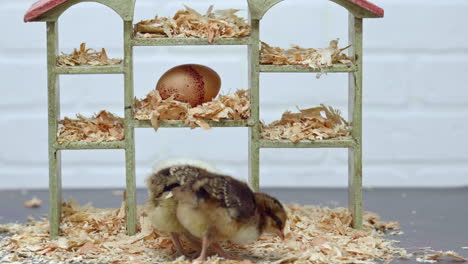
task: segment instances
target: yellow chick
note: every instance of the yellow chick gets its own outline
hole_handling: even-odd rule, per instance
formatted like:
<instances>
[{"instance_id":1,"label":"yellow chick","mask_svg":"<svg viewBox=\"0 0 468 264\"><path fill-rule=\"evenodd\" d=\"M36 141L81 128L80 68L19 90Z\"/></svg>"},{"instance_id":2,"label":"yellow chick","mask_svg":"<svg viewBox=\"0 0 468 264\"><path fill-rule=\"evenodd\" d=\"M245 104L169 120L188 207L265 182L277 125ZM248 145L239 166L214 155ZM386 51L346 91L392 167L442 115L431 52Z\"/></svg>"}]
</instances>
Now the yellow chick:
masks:
<instances>
[{"instance_id":1,"label":"yellow chick","mask_svg":"<svg viewBox=\"0 0 468 264\"><path fill-rule=\"evenodd\" d=\"M198 177L199 175L208 173L208 171L215 171L214 167L201 161L195 160L177 159L163 162L153 169L151 174L146 181L149 197L146 203L147 211L154 229L160 232L165 233L170 235L172 239L178 254L187 256L180 241L180 234L186 234L191 243L196 243L184 226L181 225L176 215L176 211L178 202L172 196L172 189Z\"/></svg>"}]
</instances>

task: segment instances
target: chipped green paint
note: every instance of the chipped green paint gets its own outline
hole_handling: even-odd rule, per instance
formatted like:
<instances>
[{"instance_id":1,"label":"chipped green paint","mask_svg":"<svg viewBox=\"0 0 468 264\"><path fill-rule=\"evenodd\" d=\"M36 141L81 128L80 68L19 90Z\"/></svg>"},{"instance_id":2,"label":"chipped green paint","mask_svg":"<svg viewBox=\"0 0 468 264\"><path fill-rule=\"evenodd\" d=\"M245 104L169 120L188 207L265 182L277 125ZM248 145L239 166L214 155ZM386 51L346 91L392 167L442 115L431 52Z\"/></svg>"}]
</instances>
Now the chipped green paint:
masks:
<instances>
[{"instance_id":1,"label":"chipped green paint","mask_svg":"<svg viewBox=\"0 0 468 264\"><path fill-rule=\"evenodd\" d=\"M354 228L362 229L362 91L363 45L363 18L358 18L349 13L349 41L352 45L349 51L349 56L356 59L357 71L349 73L348 103L349 121L352 127L351 134L355 142L355 146L348 150L348 185L349 198L348 196L349 209L352 214Z\"/></svg>"},{"instance_id":2,"label":"chipped green paint","mask_svg":"<svg viewBox=\"0 0 468 264\"><path fill-rule=\"evenodd\" d=\"M50 230L52 239L60 235L61 195L61 166L60 151L78 149L121 149L125 150L126 170L126 203L127 231L130 236L137 232L135 168L135 128L152 128L150 121L133 120L134 81L133 76L133 46L215 45L248 45L249 65L249 87L251 91L251 119L245 120L207 121L211 127L247 127L249 131L249 184L255 190L259 190L260 182L260 148L348 148L349 154L349 208L352 214L354 227L362 229L362 34L362 17L371 17L371 15L343 0L330 0L350 9L349 26L349 36L351 47L348 54L357 61L352 66L336 65L326 69L325 72L347 72L349 76L349 119L352 125L351 137L347 139L291 142L286 140L273 141L261 139L260 130L260 85L259 80L261 72L318 72L318 70L296 65L282 66L259 64L260 38L260 20L267 11L281 0L248 0L250 11L250 22L253 30L250 37L238 39L220 39L210 44L205 38L145 39L133 38L133 13L135 0L71 0L48 12L35 21L47 21L47 56L48 78L49 160L50 214ZM58 120L60 115L59 92L60 88L58 78L59 74L124 74L124 119L125 137L124 141L106 142L77 142L58 144L57 139ZM124 36L124 58L122 64L109 66L92 66L60 67L56 66L56 58L58 54L58 42L57 19L66 9L80 2L96 2L104 4L115 10L123 18ZM159 126L163 128L188 127L183 121L161 121Z\"/></svg>"},{"instance_id":3,"label":"chipped green paint","mask_svg":"<svg viewBox=\"0 0 468 264\"><path fill-rule=\"evenodd\" d=\"M352 148L355 146L355 142L353 139L333 140L318 140L308 141L306 140L297 142L293 142L289 140L265 140L263 139L259 141L260 148Z\"/></svg>"},{"instance_id":4,"label":"chipped green paint","mask_svg":"<svg viewBox=\"0 0 468 264\"><path fill-rule=\"evenodd\" d=\"M212 127L247 127L254 123L249 120L223 120L217 121L207 120L206 122ZM184 128L191 127L184 122L186 121L176 120L167 120L158 122L158 127L163 128ZM149 120L133 120L133 127L138 128L154 128Z\"/></svg>"},{"instance_id":5,"label":"chipped green paint","mask_svg":"<svg viewBox=\"0 0 468 264\"><path fill-rule=\"evenodd\" d=\"M134 92L133 67L133 46L131 45L131 41L133 33L133 21L124 21L124 65L125 69L124 80L124 104L125 114L124 121L125 140L126 146L125 150L126 166L126 205L127 227L127 231L128 235L135 235L137 228L136 182L135 175L135 151L134 128L132 125L134 114L133 106Z\"/></svg>"},{"instance_id":6,"label":"chipped green paint","mask_svg":"<svg viewBox=\"0 0 468 264\"><path fill-rule=\"evenodd\" d=\"M109 142L70 142L59 144L55 144L55 148L59 150L70 150L91 149L124 149L125 147L125 141L111 141Z\"/></svg>"},{"instance_id":7,"label":"chipped green paint","mask_svg":"<svg viewBox=\"0 0 468 264\"><path fill-rule=\"evenodd\" d=\"M54 68L55 73L60 74L66 75L67 74L120 74L118 73L123 74L124 73L124 69L123 64L118 64L120 65L116 65L94 66L58 66Z\"/></svg>"},{"instance_id":8,"label":"chipped green paint","mask_svg":"<svg viewBox=\"0 0 468 264\"><path fill-rule=\"evenodd\" d=\"M351 72L356 71L356 67L353 65L349 66L343 65L337 64L339 65L333 65L322 70L300 65L260 65L259 70L261 72L316 72L325 72L323 73L332 72L337 72L335 73L344 72Z\"/></svg>"},{"instance_id":9,"label":"chipped green paint","mask_svg":"<svg viewBox=\"0 0 468 264\"><path fill-rule=\"evenodd\" d=\"M61 153L55 146L57 138L58 121L60 117L60 93L59 80L58 76L54 73L54 69L58 52L58 27L57 22L46 22L47 34L47 57L48 79L48 131L49 153L49 185L50 207L49 212L50 230L51 238L57 238L60 232L61 204Z\"/></svg>"},{"instance_id":10,"label":"chipped green paint","mask_svg":"<svg viewBox=\"0 0 468 264\"><path fill-rule=\"evenodd\" d=\"M251 42L249 37L245 37L243 38L221 38L210 43L209 43L207 38L136 38L131 41L132 46L168 46L191 45L247 45Z\"/></svg>"},{"instance_id":11,"label":"chipped green paint","mask_svg":"<svg viewBox=\"0 0 468 264\"><path fill-rule=\"evenodd\" d=\"M259 191L260 185L260 181L259 177L260 173L260 148L259 144L260 136L260 129L259 88L260 84L259 82L260 74L259 70L260 48L260 20L252 18L252 13L250 21L251 25L251 43L248 48L249 68L249 82L251 98L251 119L255 122L249 129L249 183L253 190Z\"/></svg>"}]
</instances>

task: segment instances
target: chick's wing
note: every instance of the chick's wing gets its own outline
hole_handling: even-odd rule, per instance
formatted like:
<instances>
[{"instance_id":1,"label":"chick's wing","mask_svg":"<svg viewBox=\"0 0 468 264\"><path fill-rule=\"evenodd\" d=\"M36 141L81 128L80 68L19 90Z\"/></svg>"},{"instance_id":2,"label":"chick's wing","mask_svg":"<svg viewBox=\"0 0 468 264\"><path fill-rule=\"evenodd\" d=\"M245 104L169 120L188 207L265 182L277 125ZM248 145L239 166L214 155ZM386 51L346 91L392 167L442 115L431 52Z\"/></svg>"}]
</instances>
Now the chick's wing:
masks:
<instances>
[{"instance_id":1,"label":"chick's wing","mask_svg":"<svg viewBox=\"0 0 468 264\"><path fill-rule=\"evenodd\" d=\"M211 174L203 176L194 181L192 187L199 199L214 199L223 207L228 209L232 216L237 219L245 219L254 216L256 211L256 203L254 194L248 185L229 176Z\"/></svg>"}]
</instances>

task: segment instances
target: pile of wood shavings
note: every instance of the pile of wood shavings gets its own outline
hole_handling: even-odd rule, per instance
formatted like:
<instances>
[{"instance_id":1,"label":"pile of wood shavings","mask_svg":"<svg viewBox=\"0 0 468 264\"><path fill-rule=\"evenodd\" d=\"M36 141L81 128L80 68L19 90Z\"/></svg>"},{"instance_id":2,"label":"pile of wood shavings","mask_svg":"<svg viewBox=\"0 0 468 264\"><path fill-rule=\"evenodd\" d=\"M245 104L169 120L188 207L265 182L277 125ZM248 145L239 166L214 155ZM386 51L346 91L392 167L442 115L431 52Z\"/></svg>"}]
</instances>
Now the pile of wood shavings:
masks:
<instances>
[{"instance_id":1,"label":"pile of wood shavings","mask_svg":"<svg viewBox=\"0 0 468 264\"><path fill-rule=\"evenodd\" d=\"M70 142L80 142L78 141L94 142L120 141L124 139L124 127L123 118L118 117L107 111L104 110L90 118L83 117L82 115L77 115L77 119L71 119L65 116L64 120L59 121L58 132L58 136L57 140L59 144Z\"/></svg>"},{"instance_id":2,"label":"pile of wood shavings","mask_svg":"<svg viewBox=\"0 0 468 264\"><path fill-rule=\"evenodd\" d=\"M220 95L211 101L195 107L191 107L190 104L174 100L173 96L163 100L157 90L153 90L148 94L146 98L140 100L135 99L134 103L135 109L135 118L139 120L151 120L154 129L158 130L158 121L163 120L183 120L185 123L193 128L197 125L205 129L210 129L209 124L204 120L211 120L215 121L226 120L244 120L249 118L250 114L250 94L248 90L237 90L234 94Z\"/></svg>"},{"instance_id":3,"label":"pile of wood shavings","mask_svg":"<svg viewBox=\"0 0 468 264\"><path fill-rule=\"evenodd\" d=\"M326 68L331 66L334 64L342 64L350 66L352 62L348 56L342 52L350 47L351 45L342 48L338 48L338 39L330 41L329 47L321 49L306 48L302 48L298 46L294 46L290 49L285 50L278 47L273 47L263 42L261 43L260 60L260 64L287 65L302 65L310 67L314 69L318 69L325 72Z\"/></svg>"},{"instance_id":4,"label":"pile of wood shavings","mask_svg":"<svg viewBox=\"0 0 468 264\"><path fill-rule=\"evenodd\" d=\"M213 6L210 6L204 15L189 7L185 6L185 10L180 10L175 14L173 18L165 17L155 17L154 19L141 21L135 25L135 33L137 37L144 38L184 38L188 37L207 38L209 43L221 38L240 38L250 36L250 26L245 19L237 16L238 9L230 9L213 11Z\"/></svg>"},{"instance_id":5,"label":"pile of wood shavings","mask_svg":"<svg viewBox=\"0 0 468 264\"><path fill-rule=\"evenodd\" d=\"M300 113L293 113L289 111L283 113L281 120L272 123L268 125L262 125L262 130L261 134L264 139L273 140L287 139L295 142L303 140L343 139L349 137L350 133L350 128L348 123L341 115L340 111L328 106L322 105L318 107L300 110L299 108Z\"/></svg>"},{"instance_id":6,"label":"pile of wood shavings","mask_svg":"<svg viewBox=\"0 0 468 264\"><path fill-rule=\"evenodd\" d=\"M74 200L63 204L61 237L54 241L49 239L48 231L49 225L47 220L33 221L26 224L12 224L0 225L1 229L11 234L0 241L0 260L25 263L58 261L60 263L82 262L91 263L182 263L187 264L191 262L183 257L177 258L174 247L169 237L153 231L144 207L138 207L139 233L134 236L126 236L125 231L125 203L118 209L97 209L89 205L81 206ZM255 243L241 246L228 244L223 245L228 251L249 259L241 262L225 261L215 256L211 257L206 263L352 263L378 263L382 260L388 261L396 257L404 257L408 256L405 250L395 246L396 241L385 240L383 231L398 227L397 222L382 222L376 214L366 212L364 216L364 230L356 230L350 227L351 214L344 208L333 209L308 206L291 205L287 207L289 218L286 228L286 238L282 242L278 238L264 237Z\"/></svg>"},{"instance_id":7,"label":"pile of wood shavings","mask_svg":"<svg viewBox=\"0 0 468 264\"><path fill-rule=\"evenodd\" d=\"M63 54L57 57L57 66L75 66L88 65L95 66L114 65L122 63L122 59L112 59L108 58L106 51L103 47L100 53L92 49L86 49L86 43L81 43L80 50L74 49L73 53L69 54Z\"/></svg>"}]
</instances>

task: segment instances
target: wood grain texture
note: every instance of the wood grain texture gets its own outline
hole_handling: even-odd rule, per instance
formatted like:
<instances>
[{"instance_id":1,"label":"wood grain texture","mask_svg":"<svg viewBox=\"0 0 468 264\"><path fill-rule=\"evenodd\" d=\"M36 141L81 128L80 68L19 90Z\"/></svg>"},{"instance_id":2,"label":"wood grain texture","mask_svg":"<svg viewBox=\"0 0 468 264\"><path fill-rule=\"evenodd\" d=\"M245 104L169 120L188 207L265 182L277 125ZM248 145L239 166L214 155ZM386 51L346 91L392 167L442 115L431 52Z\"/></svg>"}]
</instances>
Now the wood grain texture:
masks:
<instances>
[{"instance_id":1,"label":"wood grain texture","mask_svg":"<svg viewBox=\"0 0 468 264\"><path fill-rule=\"evenodd\" d=\"M136 46L169 46L192 45L248 45L250 42L250 37L246 37L242 38L221 38L210 43L209 43L207 38L135 38L131 40L131 45Z\"/></svg>"},{"instance_id":2,"label":"wood grain texture","mask_svg":"<svg viewBox=\"0 0 468 264\"><path fill-rule=\"evenodd\" d=\"M64 75L71 74L120 74L124 73L124 69L123 64L119 64L117 65L93 66L58 66L54 68L55 73Z\"/></svg>"},{"instance_id":3,"label":"wood grain texture","mask_svg":"<svg viewBox=\"0 0 468 264\"><path fill-rule=\"evenodd\" d=\"M132 235L136 234L137 228L136 180L135 177L135 150L134 127L132 126L132 122L134 114L133 104L134 92L133 67L133 47L131 44L131 37L133 33L133 21L124 21L124 66L125 70L124 79L124 109L125 115L124 119L125 141L126 177L126 205L127 231L128 235Z\"/></svg>"},{"instance_id":4,"label":"wood grain texture","mask_svg":"<svg viewBox=\"0 0 468 264\"><path fill-rule=\"evenodd\" d=\"M262 72L299 72L297 73L306 72L337 72L335 73L344 72L351 72L356 71L356 67L353 65L349 66L340 64L336 64L322 70L300 65L260 65L259 67L259 71Z\"/></svg>"},{"instance_id":5,"label":"wood grain texture","mask_svg":"<svg viewBox=\"0 0 468 264\"><path fill-rule=\"evenodd\" d=\"M355 58L357 67L356 72L349 73L348 84L349 93L348 104L349 121L351 124L351 135L355 142L354 148L348 150L348 186L349 198L348 196L349 210L351 211L353 219L353 227L360 229L362 228L362 172L362 80L363 54L362 50L363 46L363 19L349 14L349 40L352 45L348 55Z\"/></svg>"},{"instance_id":6,"label":"wood grain texture","mask_svg":"<svg viewBox=\"0 0 468 264\"><path fill-rule=\"evenodd\" d=\"M251 92L251 118L254 122L252 126L249 129L249 183L251 188L255 191L259 191L260 185L260 150L259 141L261 136L260 133L260 122L259 95L260 84L259 80L260 76L259 68L260 50L260 21L257 19L250 18L251 28L251 35L252 43L248 46L249 69L249 84Z\"/></svg>"},{"instance_id":7,"label":"wood grain texture","mask_svg":"<svg viewBox=\"0 0 468 264\"><path fill-rule=\"evenodd\" d=\"M60 232L61 208L61 193L62 189L61 178L61 153L55 146L57 138L58 121L60 117L60 92L59 79L54 70L59 47L58 46L58 26L57 22L47 22L47 59L48 81L48 130L49 152L49 189L50 209L49 213L51 238L57 238Z\"/></svg>"}]
</instances>

